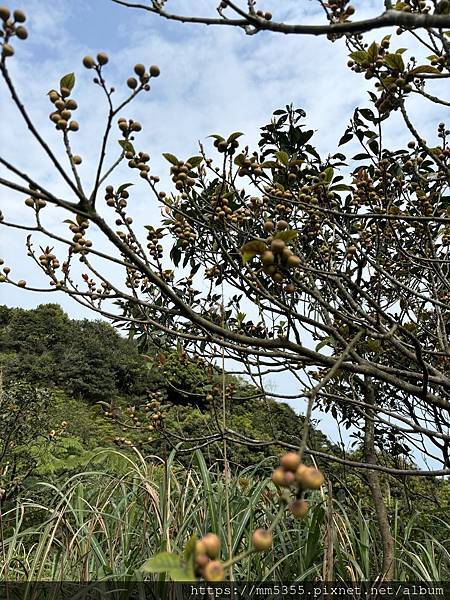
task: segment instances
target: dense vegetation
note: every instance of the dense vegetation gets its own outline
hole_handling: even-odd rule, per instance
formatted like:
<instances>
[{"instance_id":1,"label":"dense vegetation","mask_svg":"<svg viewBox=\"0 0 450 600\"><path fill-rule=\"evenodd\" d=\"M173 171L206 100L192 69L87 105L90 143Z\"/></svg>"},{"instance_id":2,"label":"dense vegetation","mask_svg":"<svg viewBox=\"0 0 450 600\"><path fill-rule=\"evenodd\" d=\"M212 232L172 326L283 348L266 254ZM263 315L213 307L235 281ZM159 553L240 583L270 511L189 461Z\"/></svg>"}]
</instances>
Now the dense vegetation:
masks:
<instances>
[{"instance_id":1,"label":"dense vegetation","mask_svg":"<svg viewBox=\"0 0 450 600\"><path fill-rule=\"evenodd\" d=\"M88 573L91 580L108 576L133 580L150 554L163 550L181 551L192 533L200 535L212 529L226 540L223 467L220 444L185 455L171 449L177 440L169 435L170 430L186 437L196 437L204 427L214 428L214 408L205 399L204 387L210 379L196 364L174 353L164 359L157 353L141 356L137 342L123 337L104 321L71 320L58 305L46 304L31 310L0 307L0 357L3 380L0 427L1 483L3 489L4 547L0 576L12 579L69 577L77 581ZM372 578L379 568L378 532L365 478L326 464L335 497L331 504L319 493L311 494L311 511L299 528L289 521L278 524L274 533L278 549L257 562L250 557L240 564L235 575L241 579L256 571L261 578L286 580L320 578L325 558L323 541L330 535L335 546L334 576L344 579L349 573L354 580ZM446 548L450 535L445 515L448 510L448 485L430 483L424 480L403 481L390 478L384 480L390 514L395 523L396 565L398 579L444 579L450 576L450 556ZM233 511L234 553L247 544L255 527L271 522L275 489L269 477L281 449L271 445L264 448L237 446L230 449L232 477L230 495ZM227 381L236 383L241 401L234 403L230 421L256 438L297 440L303 421L288 405L255 396L255 388L227 375ZM106 408L114 403L126 414L128 408L147 402L148 393L163 392L164 425L150 440L140 428L124 433L117 419L109 417ZM316 448L328 449L331 443L316 430L311 437ZM77 548L76 552L59 553L60 546ZM415 553L419 547L426 551L419 561ZM56 524L46 517L59 514ZM117 443L125 435L130 444Z\"/></svg>"}]
</instances>

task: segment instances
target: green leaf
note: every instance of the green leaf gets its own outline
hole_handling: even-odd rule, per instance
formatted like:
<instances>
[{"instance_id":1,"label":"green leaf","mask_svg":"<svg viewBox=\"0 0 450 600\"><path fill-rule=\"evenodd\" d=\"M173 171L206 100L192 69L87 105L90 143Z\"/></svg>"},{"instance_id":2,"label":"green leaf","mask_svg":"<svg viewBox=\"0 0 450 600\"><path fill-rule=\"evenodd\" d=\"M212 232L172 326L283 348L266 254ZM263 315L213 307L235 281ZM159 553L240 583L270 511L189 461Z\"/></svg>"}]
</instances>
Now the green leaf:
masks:
<instances>
[{"instance_id":1,"label":"green leaf","mask_svg":"<svg viewBox=\"0 0 450 600\"><path fill-rule=\"evenodd\" d=\"M258 254L262 254L267 248L267 244L259 240L254 240L245 244L241 247L240 251L243 260L243 264L247 263Z\"/></svg>"},{"instance_id":2,"label":"green leaf","mask_svg":"<svg viewBox=\"0 0 450 600\"><path fill-rule=\"evenodd\" d=\"M324 172L326 177L325 178L325 183L329 184L332 180L334 175L334 171L333 167L330 166L326 168Z\"/></svg>"},{"instance_id":3,"label":"green leaf","mask_svg":"<svg viewBox=\"0 0 450 600\"><path fill-rule=\"evenodd\" d=\"M73 73L69 73L62 77L60 81L60 88L66 88L70 90L70 92L73 88L75 84L75 74Z\"/></svg>"},{"instance_id":4,"label":"green leaf","mask_svg":"<svg viewBox=\"0 0 450 600\"><path fill-rule=\"evenodd\" d=\"M333 191L353 191L353 189L351 186L344 184L338 184L336 185L331 187L330 190Z\"/></svg>"},{"instance_id":5,"label":"green leaf","mask_svg":"<svg viewBox=\"0 0 450 600\"><path fill-rule=\"evenodd\" d=\"M404 62L401 55L399 54L386 54L384 58L384 63L389 67L394 70L402 72L405 68Z\"/></svg>"},{"instance_id":6,"label":"green leaf","mask_svg":"<svg viewBox=\"0 0 450 600\"><path fill-rule=\"evenodd\" d=\"M345 144L349 142L353 137L353 134L350 132L346 132L341 138L338 145L340 146Z\"/></svg>"},{"instance_id":7,"label":"green leaf","mask_svg":"<svg viewBox=\"0 0 450 600\"><path fill-rule=\"evenodd\" d=\"M367 51L368 57L371 62L373 62L377 59L378 55L378 44L374 41L368 49Z\"/></svg>"},{"instance_id":8,"label":"green leaf","mask_svg":"<svg viewBox=\"0 0 450 600\"><path fill-rule=\"evenodd\" d=\"M190 158L186 161L186 162L190 163L192 168L194 168L198 166L202 163L203 159L203 157L199 156L195 156Z\"/></svg>"},{"instance_id":9,"label":"green leaf","mask_svg":"<svg viewBox=\"0 0 450 600\"><path fill-rule=\"evenodd\" d=\"M440 71L436 68L432 66L428 65L421 65L412 69L409 73L410 76L414 76L422 73L425 74L440 74Z\"/></svg>"},{"instance_id":10,"label":"green leaf","mask_svg":"<svg viewBox=\"0 0 450 600\"><path fill-rule=\"evenodd\" d=\"M320 351L323 348L327 346L332 346L332 338L329 336L325 338L318 344L317 345L315 349L316 352Z\"/></svg>"},{"instance_id":11,"label":"green leaf","mask_svg":"<svg viewBox=\"0 0 450 600\"><path fill-rule=\"evenodd\" d=\"M127 140L118 140L119 145L121 146L125 153L126 152L131 152L134 154L135 154L135 150L133 144Z\"/></svg>"},{"instance_id":12,"label":"green leaf","mask_svg":"<svg viewBox=\"0 0 450 600\"><path fill-rule=\"evenodd\" d=\"M241 132L233 132L228 138L227 142L229 142L233 141L238 138L242 136L244 134Z\"/></svg>"},{"instance_id":13,"label":"green leaf","mask_svg":"<svg viewBox=\"0 0 450 600\"><path fill-rule=\"evenodd\" d=\"M119 193L119 194L126 189L131 186L135 184L131 183L125 183L121 185L120 185L118 189L117 188L117 193Z\"/></svg>"},{"instance_id":14,"label":"green leaf","mask_svg":"<svg viewBox=\"0 0 450 600\"><path fill-rule=\"evenodd\" d=\"M278 232L274 235L274 239L280 239L284 241L285 242L289 242L296 238L298 235L298 231L291 229L286 229L288 230Z\"/></svg>"},{"instance_id":15,"label":"green leaf","mask_svg":"<svg viewBox=\"0 0 450 600\"><path fill-rule=\"evenodd\" d=\"M182 569L180 557L174 553L165 552L161 552L148 559L140 569L145 573L165 573L169 572L174 569Z\"/></svg>"},{"instance_id":16,"label":"green leaf","mask_svg":"<svg viewBox=\"0 0 450 600\"><path fill-rule=\"evenodd\" d=\"M289 155L284 151L279 151L275 153L275 155L282 164L287 165L288 165L289 161Z\"/></svg>"},{"instance_id":17,"label":"green leaf","mask_svg":"<svg viewBox=\"0 0 450 600\"><path fill-rule=\"evenodd\" d=\"M178 159L172 154L168 153L163 153L162 156L169 162L173 165L177 166L179 163Z\"/></svg>"},{"instance_id":18,"label":"green leaf","mask_svg":"<svg viewBox=\"0 0 450 600\"><path fill-rule=\"evenodd\" d=\"M219 141L221 141L225 139L221 136L217 134L213 134L207 137L213 138Z\"/></svg>"},{"instance_id":19,"label":"green leaf","mask_svg":"<svg viewBox=\"0 0 450 600\"><path fill-rule=\"evenodd\" d=\"M196 581L196 579L193 570L189 570L181 567L177 568L169 569L168 573L171 579L176 582L192 582Z\"/></svg>"},{"instance_id":20,"label":"green leaf","mask_svg":"<svg viewBox=\"0 0 450 600\"><path fill-rule=\"evenodd\" d=\"M194 533L190 538L186 545L184 549L184 558L186 562L190 562L188 561L193 557L195 553L196 543L198 539L198 538Z\"/></svg>"},{"instance_id":21,"label":"green leaf","mask_svg":"<svg viewBox=\"0 0 450 600\"><path fill-rule=\"evenodd\" d=\"M357 64L361 64L369 60L369 56L367 52L362 50L361 50L350 53L349 57L357 63Z\"/></svg>"},{"instance_id":22,"label":"green leaf","mask_svg":"<svg viewBox=\"0 0 450 600\"><path fill-rule=\"evenodd\" d=\"M236 156L234 160L234 164L240 167L242 167L245 159L245 156L242 154L240 154Z\"/></svg>"}]
</instances>

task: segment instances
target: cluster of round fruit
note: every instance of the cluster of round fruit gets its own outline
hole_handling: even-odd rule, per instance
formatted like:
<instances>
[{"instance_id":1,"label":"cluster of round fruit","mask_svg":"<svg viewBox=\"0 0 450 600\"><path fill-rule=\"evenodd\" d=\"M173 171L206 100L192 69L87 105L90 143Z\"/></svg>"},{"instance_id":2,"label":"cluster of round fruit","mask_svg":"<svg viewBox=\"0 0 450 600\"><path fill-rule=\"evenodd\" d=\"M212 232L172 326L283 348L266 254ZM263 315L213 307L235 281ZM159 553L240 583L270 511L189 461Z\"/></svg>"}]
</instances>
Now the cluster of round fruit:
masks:
<instances>
[{"instance_id":1,"label":"cluster of round fruit","mask_svg":"<svg viewBox=\"0 0 450 600\"><path fill-rule=\"evenodd\" d=\"M4 266L3 269L2 268L4 274L0 274L0 283L5 282L8 278L10 271L11 273L11 268L8 266ZM0 258L0 266L3 266L4 264L4 260Z\"/></svg>"},{"instance_id":2,"label":"cluster of round fruit","mask_svg":"<svg viewBox=\"0 0 450 600\"><path fill-rule=\"evenodd\" d=\"M25 205L29 207L36 209L34 210L39 210L43 208L47 205L46 201L42 199L37 199L32 197L28 197L25 201Z\"/></svg>"},{"instance_id":3,"label":"cluster of round fruit","mask_svg":"<svg viewBox=\"0 0 450 600\"><path fill-rule=\"evenodd\" d=\"M55 110L50 113L49 118L55 125L58 130L75 132L79 130L79 123L75 120L71 120L72 112L78 108L78 104L74 99L70 98L71 90L63 85L60 86L60 91L52 90L48 93L49 100L54 106Z\"/></svg>"},{"instance_id":4,"label":"cluster of round fruit","mask_svg":"<svg viewBox=\"0 0 450 600\"><path fill-rule=\"evenodd\" d=\"M101 52L97 54L97 63L94 58L90 56L85 56L82 61L85 68L90 69L96 68L97 69L105 65L109 62L109 57L105 52Z\"/></svg>"},{"instance_id":5,"label":"cluster of round fruit","mask_svg":"<svg viewBox=\"0 0 450 600\"><path fill-rule=\"evenodd\" d=\"M218 152L227 154L231 156L234 154L239 146L239 143L237 139L227 140L220 138L216 138L213 145L217 148Z\"/></svg>"},{"instance_id":6,"label":"cluster of round fruit","mask_svg":"<svg viewBox=\"0 0 450 600\"><path fill-rule=\"evenodd\" d=\"M126 117L122 117L118 119L118 126L124 137L124 138L128 138L132 133L139 132L142 130L142 125L137 121L131 119L127 121Z\"/></svg>"},{"instance_id":7,"label":"cluster of round fruit","mask_svg":"<svg viewBox=\"0 0 450 600\"><path fill-rule=\"evenodd\" d=\"M291 250L283 239L275 238L270 242L270 246L260 254L260 259L263 266L263 271L276 283L282 283L286 276L285 270L297 268L301 265L301 259Z\"/></svg>"},{"instance_id":8,"label":"cluster of round fruit","mask_svg":"<svg viewBox=\"0 0 450 600\"><path fill-rule=\"evenodd\" d=\"M163 228L148 227L147 232L147 247L151 256L156 259L163 257L163 246L158 241L164 238Z\"/></svg>"},{"instance_id":9,"label":"cluster of round fruit","mask_svg":"<svg viewBox=\"0 0 450 600\"><path fill-rule=\"evenodd\" d=\"M75 253L79 253L88 248L92 247L92 241L87 239L84 237L89 226L89 222L86 220L80 220L79 224L71 223L69 224L69 228L73 235L72 241L73 241L72 251Z\"/></svg>"},{"instance_id":10,"label":"cluster of round fruit","mask_svg":"<svg viewBox=\"0 0 450 600\"><path fill-rule=\"evenodd\" d=\"M316 490L320 489L324 482L324 477L321 471L313 467L310 467L301 462L299 454L295 452L288 452L281 457L279 467L272 472L272 480L277 486L286 488L295 489L295 500L289 505L289 509L292 515L296 518L301 518L308 512L308 503L303 497L303 493L308 490Z\"/></svg>"},{"instance_id":11,"label":"cluster of round fruit","mask_svg":"<svg viewBox=\"0 0 450 600\"><path fill-rule=\"evenodd\" d=\"M252 157L252 159L248 158L244 158L241 164L237 174L241 177L248 176L260 177L264 172L261 165L257 160L256 157Z\"/></svg>"},{"instance_id":12,"label":"cluster of round fruit","mask_svg":"<svg viewBox=\"0 0 450 600\"><path fill-rule=\"evenodd\" d=\"M148 174L150 171L150 167L147 163L151 160L149 154L144 152L140 152L136 155L131 151L126 151L125 156L128 160L128 166L134 169L138 169L142 178L148 178Z\"/></svg>"},{"instance_id":13,"label":"cluster of round fruit","mask_svg":"<svg viewBox=\"0 0 450 600\"><path fill-rule=\"evenodd\" d=\"M2 36L5 40L2 46L2 50L1 54L4 59L14 55L14 48L9 43L9 39L14 36L21 40L27 39L28 35L27 29L20 23L26 22L26 16L24 12L20 10L15 10L12 15L8 7L0 6L0 19L2 22Z\"/></svg>"},{"instance_id":14,"label":"cluster of round fruit","mask_svg":"<svg viewBox=\"0 0 450 600\"><path fill-rule=\"evenodd\" d=\"M219 538L216 534L208 533L196 542L194 559L195 563L195 576L204 578L206 581L215 582L223 581L225 576L225 570L223 565L218 559L220 553L221 543Z\"/></svg>"},{"instance_id":15,"label":"cluster of round fruit","mask_svg":"<svg viewBox=\"0 0 450 600\"><path fill-rule=\"evenodd\" d=\"M52 251L52 248L46 247L43 252L39 257L39 262L43 268L47 271L54 271L60 267L60 263L56 256Z\"/></svg>"},{"instance_id":16,"label":"cluster of round fruit","mask_svg":"<svg viewBox=\"0 0 450 600\"><path fill-rule=\"evenodd\" d=\"M195 175L192 171L192 165L188 162L179 161L178 165L172 165L170 172L176 189L181 191L194 186L196 182L194 175Z\"/></svg>"},{"instance_id":17,"label":"cluster of round fruit","mask_svg":"<svg viewBox=\"0 0 450 600\"><path fill-rule=\"evenodd\" d=\"M182 248L187 248L190 244L194 244L197 238L197 235L190 224L186 219L181 213L176 213L174 222L172 220L171 230L174 235L178 240L179 244Z\"/></svg>"},{"instance_id":18,"label":"cluster of round fruit","mask_svg":"<svg viewBox=\"0 0 450 600\"><path fill-rule=\"evenodd\" d=\"M160 71L159 67L155 65L151 65L148 72L143 64L139 63L134 66L134 73L139 77L139 81L141 85L146 91L150 91L150 86L148 83L151 77L157 77L160 75ZM130 77L127 81L127 85L130 89L135 90L138 88L139 83L135 77Z\"/></svg>"},{"instance_id":19,"label":"cluster of round fruit","mask_svg":"<svg viewBox=\"0 0 450 600\"><path fill-rule=\"evenodd\" d=\"M334 22L344 22L355 13L355 9L352 5L348 4L349 0L330 0L327 4L328 8L329 8Z\"/></svg>"}]
</instances>

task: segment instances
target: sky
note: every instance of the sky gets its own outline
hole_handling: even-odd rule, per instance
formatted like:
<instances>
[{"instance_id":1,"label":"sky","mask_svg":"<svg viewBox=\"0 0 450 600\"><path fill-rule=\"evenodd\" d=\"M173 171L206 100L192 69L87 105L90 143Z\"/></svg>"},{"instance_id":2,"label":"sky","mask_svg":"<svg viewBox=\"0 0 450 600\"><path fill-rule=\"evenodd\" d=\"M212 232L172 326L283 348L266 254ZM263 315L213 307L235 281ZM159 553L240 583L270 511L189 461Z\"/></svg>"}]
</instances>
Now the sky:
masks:
<instances>
[{"instance_id":1,"label":"sky","mask_svg":"<svg viewBox=\"0 0 450 600\"><path fill-rule=\"evenodd\" d=\"M29 40L15 43L16 55L9 63L17 88L38 128L60 156L62 152L59 136L48 119L50 105L46 93L57 85L62 74L76 72L74 95L80 106L77 116L81 130L74 139L74 151L83 157L82 176L89 182L93 177L92 165L99 152L98 141L102 131L106 112L105 99L91 80L93 74L81 66L82 57L105 50L111 59L105 72L118 97L127 94L125 82L132 73L134 63L158 64L162 75L152 82L152 91L135 101L126 115L144 123L138 146L151 154L152 173L167 173L167 164L161 156L166 151L184 158L196 154L199 141L209 146L208 136L213 133L227 135L234 131L245 132L244 144L255 145L260 127L269 122L273 111L291 103L306 110L308 126L316 131L314 142L323 154L333 153L356 106L367 103L366 81L346 67L347 51L343 42L332 43L323 37L286 36L265 32L251 37L233 28L170 23L147 13L117 6L109 0L19 0L10 8L22 8L28 15ZM36 177L58 194L70 198L66 187L30 136L9 98L5 85L0 81L0 146L6 159ZM0 257L13 267L16 277L37 285L43 282L39 272L26 255L22 233L0 229ZM59 302L73 318L93 316L63 294L33 293L3 285L0 289L0 303L31 308L45 302ZM316 3L309 0L295 1L265 0L263 8L272 11L275 19L293 22L324 22ZM136 222L154 224L159 220L159 209L139 182L133 189L133 212ZM30 212L15 195L0 188L0 207L10 220L29 220ZM433 132L438 118L431 107L412 102L418 125L424 133ZM210 0L169 0L167 7L190 9L194 6L198 14L207 13L215 3ZM374 16L382 11L381 0L354 1L361 17ZM409 139L395 117L388 133L393 142L404 143ZM278 392L296 393L293 381L282 378L272 383ZM54 210L47 215L48 226L61 232L62 212ZM323 417L321 427L335 437L331 421ZM108 158L114 158L117 147L108 149Z\"/></svg>"}]
</instances>

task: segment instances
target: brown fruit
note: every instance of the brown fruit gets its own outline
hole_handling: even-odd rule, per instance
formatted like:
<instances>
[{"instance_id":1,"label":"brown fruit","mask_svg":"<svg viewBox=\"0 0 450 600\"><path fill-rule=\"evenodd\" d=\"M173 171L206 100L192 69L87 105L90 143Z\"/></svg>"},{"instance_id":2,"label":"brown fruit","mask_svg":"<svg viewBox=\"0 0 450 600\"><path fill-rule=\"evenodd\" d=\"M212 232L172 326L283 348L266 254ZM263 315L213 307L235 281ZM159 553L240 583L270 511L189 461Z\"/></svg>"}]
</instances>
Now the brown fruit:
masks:
<instances>
[{"instance_id":1,"label":"brown fruit","mask_svg":"<svg viewBox=\"0 0 450 600\"><path fill-rule=\"evenodd\" d=\"M77 121L71 121L69 125L69 130L74 131L78 131L79 129L79 125Z\"/></svg>"},{"instance_id":2,"label":"brown fruit","mask_svg":"<svg viewBox=\"0 0 450 600\"><path fill-rule=\"evenodd\" d=\"M15 31L16 35L19 39L24 40L28 38L28 32L26 28L22 26L18 26Z\"/></svg>"},{"instance_id":3,"label":"brown fruit","mask_svg":"<svg viewBox=\"0 0 450 600\"><path fill-rule=\"evenodd\" d=\"M264 224L264 231L269 232L273 231L275 227L274 223L271 221L266 221Z\"/></svg>"},{"instance_id":4,"label":"brown fruit","mask_svg":"<svg viewBox=\"0 0 450 600\"><path fill-rule=\"evenodd\" d=\"M284 220L279 220L281 221L278 221L276 226L277 230L281 231L286 230L289 226L288 222Z\"/></svg>"},{"instance_id":5,"label":"brown fruit","mask_svg":"<svg viewBox=\"0 0 450 600\"><path fill-rule=\"evenodd\" d=\"M274 484L280 487L284 486L285 478L285 471L280 467L276 469L275 469L272 474L272 480Z\"/></svg>"},{"instance_id":6,"label":"brown fruit","mask_svg":"<svg viewBox=\"0 0 450 600\"><path fill-rule=\"evenodd\" d=\"M95 61L93 57L89 56L85 56L83 59L83 63L84 67L88 69L92 69L95 65Z\"/></svg>"},{"instance_id":7,"label":"brown fruit","mask_svg":"<svg viewBox=\"0 0 450 600\"><path fill-rule=\"evenodd\" d=\"M224 568L221 562L216 560L208 563L205 567L203 571L203 576L205 580L212 582L220 582L224 580L225 574Z\"/></svg>"},{"instance_id":8,"label":"brown fruit","mask_svg":"<svg viewBox=\"0 0 450 600\"><path fill-rule=\"evenodd\" d=\"M127 81L127 86L131 89L136 89L138 85L138 84L137 80L133 77L129 77Z\"/></svg>"},{"instance_id":9,"label":"brown fruit","mask_svg":"<svg viewBox=\"0 0 450 600\"><path fill-rule=\"evenodd\" d=\"M292 268L299 267L301 264L301 259L297 256L293 255L288 257L286 262L287 266Z\"/></svg>"},{"instance_id":10,"label":"brown fruit","mask_svg":"<svg viewBox=\"0 0 450 600\"><path fill-rule=\"evenodd\" d=\"M72 162L74 165L78 165L82 163L82 158L80 156L76 155L72 157Z\"/></svg>"},{"instance_id":11,"label":"brown fruit","mask_svg":"<svg viewBox=\"0 0 450 600\"><path fill-rule=\"evenodd\" d=\"M261 256L261 260L264 266L268 266L272 265L275 261L275 255L270 250L264 251Z\"/></svg>"},{"instance_id":12,"label":"brown fruit","mask_svg":"<svg viewBox=\"0 0 450 600\"><path fill-rule=\"evenodd\" d=\"M284 274L280 272L275 272L272 276L273 281L276 283L281 283L284 279Z\"/></svg>"},{"instance_id":13,"label":"brown fruit","mask_svg":"<svg viewBox=\"0 0 450 600\"><path fill-rule=\"evenodd\" d=\"M15 10L13 14L14 20L17 22L22 23L26 21L26 16L24 12L20 10Z\"/></svg>"},{"instance_id":14,"label":"brown fruit","mask_svg":"<svg viewBox=\"0 0 450 600\"><path fill-rule=\"evenodd\" d=\"M65 107L69 110L76 110L78 107L78 105L76 101L72 99L68 99L66 103L65 102Z\"/></svg>"},{"instance_id":15,"label":"brown fruit","mask_svg":"<svg viewBox=\"0 0 450 600\"><path fill-rule=\"evenodd\" d=\"M210 560L209 557L205 554L198 554L200 555L196 555L195 560L197 566L201 569L202 569L208 564Z\"/></svg>"},{"instance_id":16,"label":"brown fruit","mask_svg":"<svg viewBox=\"0 0 450 600\"><path fill-rule=\"evenodd\" d=\"M7 21L8 20L10 16L10 12L8 8L3 6L1 6L0 9L0 17L3 21Z\"/></svg>"},{"instance_id":17,"label":"brown fruit","mask_svg":"<svg viewBox=\"0 0 450 600\"><path fill-rule=\"evenodd\" d=\"M142 64L139 63L134 66L134 70L135 74L141 77L145 74L145 66Z\"/></svg>"},{"instance_id":18,"label":"brown fruit","mask_svg":"<svg viewBox=\"0 0 450 600\"><path fill-rule=\"evenodd\" d=\"M289 452L281 456L280 463L286 470L290 471L295 472L299 466L301 461L298 453L294 452Z\"/></svg>"},{"instance_id":19,"label":"brown fruit","mask_svg":"<svg viewBox=\"0 0 450 600\"><path fill-rule=\"evenodd\" d=\"M24 287L26 286L26 281L24 280L19 280L17 283L18 286L23 288Z\"/></svg>"},{"instance_id":20,"label":"brown fruit","mask_svg":"<svg viewBox=\"0 0 450 600\"><path fill-rule=\"evenodd\" d=\"M300 467L305 465L300 465L299 469L297 469L295 477L304 489L318 490L323 485L324 481L324 477L320 470L316 469L312 467L307 467L299 471Z\"/></svg>"},{"instance_id":21,"label":"brown fruit","mask_svg":"<svg viewBox=\"0 0 450 600\"><path fill-rule=\"evenodd\" d=\"M151 65L149 71L151 76L154 77L158 77L160 74L160 70L158 66L156 65Z\"/></svg>"},{"instance_id":22,"label":"brown fruit","mask_svg":"<svg viewBox=\"0 0 450 600\"><path fill-rule=\"evenodd\" d=\"M286 246L285 242L283 240L279 239L274 239L271 243L271 251L277 254L282 253Z\"/></svg>"},{"instance_id":23,"label":"brown fruit","mask_svg":"<svg viewBox=\"0 0 450 600\"><path fill-rule=\"evenodd\" d=\"M300 518L304 517L307 513L308 509L308 502L302 499L298 499L296 500L290 504L289 509L292 514L295 518Z\"/></svg>"},{"instance_id":24,"label":"brown fruit","mask_svg":"<svg viewBox=\"0 0 450 600\"><path fill-rule=\"evenodd\" d=\"M2 52L5 57L10 57L14 55L14 48L10 45L6 43L5 42L2 46Z\"/></svg>"},{"instance_id":25,"label":"brown fruit","mask_svg":"<svg viewBox=\"0 0 450 600\"><path fill-rule=\"evenodd\" d=\"M252 537L252 544L254 549L259 552L263 552L269 550L272 546L273 541L273 537L271 532L263 528L259 528L254 531Z\"/></svg>"},{"instance_id":26,"label":"brown fruit","mask_svg":"<svg viewBox=\"0 0 450 600\"><path fill-rule=\"evenodd\" d=\"M204 543L203 539L201 539L196 541L195 550L195 554L198 555L206 554L206 547Z\"/></svg>"},{"instance_id":27,"label":"brown fruit","mask_svg":"<svg viewBox=\"0 0 450 600\"><path fill-rule=\"evenodd\" d=\"M201 540L205 547L206 553L210 558L215 559L219 555L220 551L220 547L221 543L219 537L215 534L211 533L207 533Z\"/></svg>"},{"instance_id":28,"label":"brown fruit","mask_svg":"<svg viewBox=\"0 0 450 600\"><path fill-rule=\"evenodd\" d=\"M295 284L291 283L290 283L286 285L285 290L286 293L291 294L295 293L296 289L296 288Z\"/></svg>"},{"instance_id":29,"label":"brown fruit","mask_svg":"<svg viewBox=\"0 0 450 600\"><path fill-rule=\"evenodd\" d=\"M101 52L97 54L97 60L100 65L105 65L108 63L109 59L108 55L106 53L102 52Z\"/></svg>"}]
</instances>

